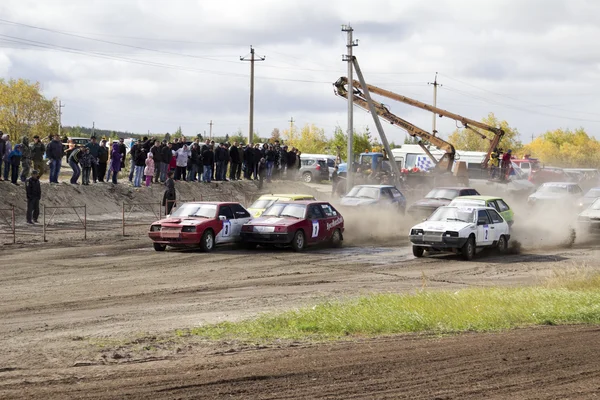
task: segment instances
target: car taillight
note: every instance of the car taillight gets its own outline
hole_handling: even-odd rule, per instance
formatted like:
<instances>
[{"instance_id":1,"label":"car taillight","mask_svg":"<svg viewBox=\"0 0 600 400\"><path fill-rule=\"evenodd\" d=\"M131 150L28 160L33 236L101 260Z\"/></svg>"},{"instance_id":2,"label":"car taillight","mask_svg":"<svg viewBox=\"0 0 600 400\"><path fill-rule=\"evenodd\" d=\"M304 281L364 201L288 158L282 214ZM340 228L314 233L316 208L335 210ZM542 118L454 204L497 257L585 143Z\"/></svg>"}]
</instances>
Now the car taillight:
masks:
<instances>
[{"instance_id":1,"label":"car taillight","mask_svg":"<svg viewBox=\"0 0 600 400\"><path fill-rule=\"evenodd\" d=\"M241 231L246 232L251 232L252 230L252 225L243 225L241 229Z\"/></svg>"},{"instance_id":2,"label":"car taillight","mask_svg":"<svg viewBox=\"0 0 600 400\"><path fill-rule=\"evenodd\" d=\"M317 171L320 171L321 170L321 166L319 165L317 165L316 168Z\"/></svg>"},{"instance_id":3,"label":"car taillight","mask_svg":"<svg viewBox=\"0 0 600 400\"><path fill-rule=\"evenodd\" d=\"M277 226L276 225L275 230L276 233L280 233L287 232L287 227L283 226Z\"/></svg>"}]
</instances>

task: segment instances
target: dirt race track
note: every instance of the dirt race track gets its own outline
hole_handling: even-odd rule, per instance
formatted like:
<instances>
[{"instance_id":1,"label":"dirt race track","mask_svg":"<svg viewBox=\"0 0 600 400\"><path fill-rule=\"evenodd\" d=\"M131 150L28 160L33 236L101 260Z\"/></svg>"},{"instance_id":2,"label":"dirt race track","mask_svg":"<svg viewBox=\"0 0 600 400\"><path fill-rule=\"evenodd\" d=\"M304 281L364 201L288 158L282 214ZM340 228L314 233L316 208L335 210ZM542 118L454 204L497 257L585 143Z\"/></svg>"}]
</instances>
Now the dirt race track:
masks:
<instances>
[{"instance_id":1,"label":"dirt race track","mask_svg":"<svg viewBox=\"0 0 600 400\"><path fill-rule=\"evenodd\" d=\"M345 247L341 249L311 249L300 255L287 250L244 251L225 246L208 255L192 251L153 252L147 239L140 237L63 245L49 242L36 248L4 246L0 253L0 398L146 398L257 398L316 398L339 399L358 398L463 399L467 398L560 399L591 398L600 394L600 330L596 327L549 327L524 329L498 334L469 334L440 338L404 336L320 344L281 342L256 347L237 343L207 343L193 337L176 337L174 330L211 322L240 319L266 311L287 309L324 300L375 292L410 292L424 287L452 289L476 286L535 284L555 270L583 266L596 269L600 252L588 244L572 248L544 248L502 257L493 254L481 256L471 263L452 255L416 260L408 247Z\"/></svg>"}]
</instances>

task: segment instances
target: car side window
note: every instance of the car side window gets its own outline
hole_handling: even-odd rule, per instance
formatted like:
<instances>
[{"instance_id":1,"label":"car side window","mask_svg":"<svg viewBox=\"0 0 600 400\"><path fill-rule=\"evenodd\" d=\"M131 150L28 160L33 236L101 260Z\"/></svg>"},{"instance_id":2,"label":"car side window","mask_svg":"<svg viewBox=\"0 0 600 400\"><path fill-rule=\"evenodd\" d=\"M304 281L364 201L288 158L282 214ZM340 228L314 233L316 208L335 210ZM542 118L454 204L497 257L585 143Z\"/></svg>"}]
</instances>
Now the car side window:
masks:
<instances>
[{"instance_id":1,"label":"car side window","mask_svg":"<svg viewBox=\"0 0 600 400\"><path fill-rule=\"evenodd\" d=\"M317 205L310 205L308 211L307 218L310 219L317 219L324 218L324 214L320 207Z\"/></svg>"},{"instance_id":2,"label":"car side window","mask_svg":"<svg viewBox=\"0 0 600 400\"><path fill-rule=\"evenodd\" d=\"M381 191L381 197L391 199L393 198L393 196L389 188L382 188Z\"/></svg>"},{"instance_id":3,"label":"car side window","mask_svg":"<svg viewBox=\"0 0 600 400\"><path fill-rule=\"evenodd\" d=\"M487 210L487 211L491 218L493 224L494 223L502 223L503 221L502 217L494 210Z\"/></svg>"},{"instance_id":4,"label":"car side window","mask_svg":"<svg viewBox=\"0 0 600 400\"><path fill-rule=\"evenodd\" d=\"M250 218L250 214L240 205L238 204L232 204L231 207L236 218Z\"/></svg>"},{"instance_id":5,"label":"car side window","mask_svg":"<svg viewBox=\"0 0 600 400\"><path fill-rule=\"evenodd\" d=\"M224 216L229 220L230 219L234 219L234 215L232 209L228 206L221 206L219 212L219 217Z\"/></svg>"},{"instance_id":6,"label":"car side window","mask_svg":"<svg viewBox=\"0 0 600 400\"><path fill-rule=\"evenodd\" d=\"M508 205L502 200L498 200L496 201L498 205L497 210L500 212L504 212L509 210L510 209Z\"/></svg>"},{"instance_id":7,"label":"car side window","mask_svg":"<svg viewBox=\"0 0 600 400\"><path fill-rule=\"evenodd\" d=\"M391 188L392 195L396 198L402 198L403 196L401 192L396 188Z\"/></svg>"},{"instance_id":8,"label":"car side window","mask_svg":"<svg viewBox=\"0 0 600 400\"><path fill-rule=\"evenodd\" d=\"M477 225L485 225L490 224L490 219L486 211L487 210L479 210L478 213Z\"/></svg>"},{"instance_id":9,"label":"car side window","mask_svg":"<svg viewBox=\"0 0 600 400\"><path fill-rule=\"evenodd\" d=\"M498 206L496 201L492 200L493 201L488 201L487 204L488 207L491 207L497 210L499 210Z\"/></svg>"},{"instance_id":10,"label":"car side window","mask_svg":"<svg viewBox=\"0 0 600 400\"><path fill-rule=\"evenodd\" d=\"M332 208L329 204L321 204L321 208L326 217L332 217L334 216L334 212Z\"/></svg>"}]
</instances>

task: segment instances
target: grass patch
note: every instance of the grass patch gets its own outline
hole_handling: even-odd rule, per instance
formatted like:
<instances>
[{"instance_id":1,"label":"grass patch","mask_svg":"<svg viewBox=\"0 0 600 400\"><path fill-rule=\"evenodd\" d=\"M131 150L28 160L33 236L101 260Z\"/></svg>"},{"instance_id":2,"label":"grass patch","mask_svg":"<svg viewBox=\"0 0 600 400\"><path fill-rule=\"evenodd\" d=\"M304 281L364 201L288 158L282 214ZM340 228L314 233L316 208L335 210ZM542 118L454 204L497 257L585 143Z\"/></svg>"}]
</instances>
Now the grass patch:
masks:
<instances>
[{"instance_id":1,"label":"grass patch","mask_svg":"<svg viewBox=\"0 0 600 400\"><path fill-rule=\"evenodd\" d=\"M573 324L600 324L600 275L578 270L577 274L556 273L541 286L517 288L474 288L456 291L434 291L422 290L414 294L376 294L343 301L331 301L309 307L277 314L264 314L252 319L234 323L228 322L198 327L178 334L191 334L210 339L266 340L281 339L333 339L348 336L371 336L419 332L434 334L445 334L471 331L480 332L504 330L523 326Z\"/></svg>"}]
</instances>

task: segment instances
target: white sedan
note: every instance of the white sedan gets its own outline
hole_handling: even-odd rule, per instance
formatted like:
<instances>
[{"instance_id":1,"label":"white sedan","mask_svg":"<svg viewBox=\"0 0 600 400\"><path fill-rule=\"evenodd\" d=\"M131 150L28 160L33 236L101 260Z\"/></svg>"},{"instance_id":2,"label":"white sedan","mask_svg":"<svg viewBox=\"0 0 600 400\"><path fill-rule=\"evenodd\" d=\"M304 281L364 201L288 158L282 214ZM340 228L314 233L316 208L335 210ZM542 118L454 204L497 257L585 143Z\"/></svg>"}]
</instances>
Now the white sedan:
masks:
<instances>
[{"instance_id":1,"label":"white sedan","mask_svg":"<svg viewBox=\"0 0 600 400\"><path fill-rule=\"evenodd\" d=\"M411 228L409 238L413 245L413 254L417 257L422 257L425 250L458 252L467 260L471 260L475 256L476 249L488 247L497 248L501 253L507 250L510 237L510 228L504 219L495 209L488 207L445 206L439 208L425 221Z\"/></svg>"}]
</instances>

